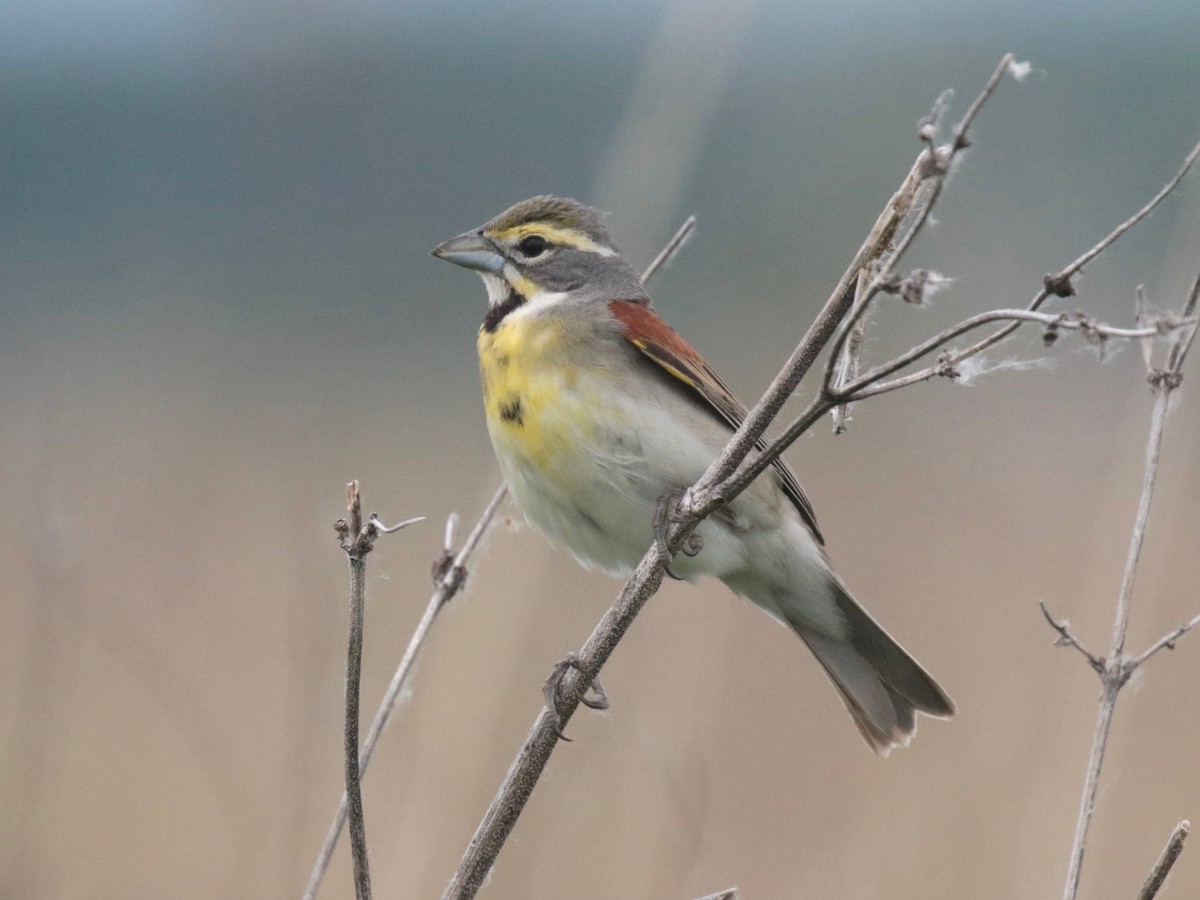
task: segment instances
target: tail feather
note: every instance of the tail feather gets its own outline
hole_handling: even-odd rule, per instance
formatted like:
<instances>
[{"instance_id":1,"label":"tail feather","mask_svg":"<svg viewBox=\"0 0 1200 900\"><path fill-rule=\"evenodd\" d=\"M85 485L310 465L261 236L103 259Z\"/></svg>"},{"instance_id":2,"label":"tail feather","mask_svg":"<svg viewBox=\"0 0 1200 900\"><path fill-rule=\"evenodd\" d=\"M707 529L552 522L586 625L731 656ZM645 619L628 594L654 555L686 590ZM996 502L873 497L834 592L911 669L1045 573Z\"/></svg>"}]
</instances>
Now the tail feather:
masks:
<instances>
[{"instance_id":1,"label":"tail feather","mask_svg":"<svg viewBox=\"0 0 1200 900\"><path fill-rule=\"evenodd\" d=\"M885 756L893 746L906 746L916 731L916 711L936 717L949 717L955 713L954 703L931 676L857 604L841 584L835 578L830 585L846 626L845 636L834 637L817 632L794 617L785 615L788 622L810 648L838 689L860 732L875 752Z\"/></svg>"}]
</instances>

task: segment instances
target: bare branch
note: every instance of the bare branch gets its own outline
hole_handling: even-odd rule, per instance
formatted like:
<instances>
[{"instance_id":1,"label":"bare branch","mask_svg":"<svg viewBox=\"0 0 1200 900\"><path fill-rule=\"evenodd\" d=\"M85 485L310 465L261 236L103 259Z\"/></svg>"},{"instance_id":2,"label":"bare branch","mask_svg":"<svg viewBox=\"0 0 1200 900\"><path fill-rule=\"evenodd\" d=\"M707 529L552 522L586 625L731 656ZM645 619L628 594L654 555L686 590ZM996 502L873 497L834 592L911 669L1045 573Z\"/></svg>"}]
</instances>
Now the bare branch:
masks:
<instances>
[{"instance_id":1,"label":"bare branch","mask_svg":"<svg viewBox=\"0 0 1200 900\"><path fill-rule=\"evenodd\" d=\"M912 376L879 385L879 381L942 347L954 339L979 327L999 321L1011 322L1013 328L1026 321L1046 325L1048 342L1052 344L1058 329L1079 331L1095 342L1110 338L1130 339L1135 338L1149 339L1162 336L1165 332L1197 324L1198 319L1163 316L1155 325L1139 328L1123 328L1107 325L1082 312L1052 314L1023 309L997 309L975 315L940 332L893 359L872 369L834 393L838 399L860 400L915 383ZM953 363L947 361L920 373L923 380L955 371L949 368L966 358L964 354L952 353Z\"/></svg>"},{"instance_id":2,"label":"bare branch","mask_svg":"<svg viewBox=\"0 0 1200 900\"><path fill-rule=\"evenodd\" d=\"M840 391L843 385L857 378L859 373L862 348L868 316L868 310L862 300L868 289L869 276L865 269L859 272L856 289L855 308L862 306L862 312L854 320L845 351L837 356L830 354L830 362L840 357L834 387ZM850 403L844 402L833 409L833 426L835 435L845 433L850 417ZM827 369L826 382L831 378Z\"/></svg>"},{"instance_id":3,"label":"bare branch","mask_svg":"<svg viewBox=\"0 0 1200 900\"><path fill-rule=\"evenodd\" d=\"M1181 382L1180 364L1187 347L1195 333L1195 329L1177 335L1168 358L1167 368L1152 378L1155 402L1146 449L1141 493L1118 599L1110 650L1104 662L1103 687L1064 893L1065 900L1077 898L1083 860L1109 734L1119 692L1138 665L1155 652L1153 648L1137 660L1130 661L1124 653L1129 618L1131 610L1134 584L1148 522L1172 392ZM1199 274L1192 295L1185 306L1187 314L1195 310L1195 297L1200 288Z\"/></svg>"},{"instance_id":4,"label":"bare branch","mask_svg":"<svg viewBox=\"0 0 1200 900\"><path fill-rule=\"evenodd\" d=\"M1173 191L1192 166L1200 153L1200 142L1191 151L1178 171L1151 200L1132 216L1108 234L1076 260L1058 273L1045 276L1043 288L1034 295L1025 309L1032 311L1039 309L1046 300L1053 296L1067 297L1075 294L1070 279L1126 232L1145 218ZM891 381L876 385L857 399L862 399L934 378L955 370L957 364L990 348L1011 334L1019 326L1019 322L1010 322L978 342L965 348L949 352L934 365ZM1191 316L1194 311L1194 307L1183 312L1184 317Z\"/></svg>"},{"instance_id":5,"label":"bare branch","mask_svg":"<svg viewBox=\"0 0 1200 900\"><path fill-rule=\"evenodd\" d=\"M780 436L741 468L720 490L723 497L732 498L742 491L815 422L840 403L854 402L904 387L913 382L907 378L871 385L874 381L936 349L956 337L971 330L996 321L1031 321L1055 329L1079 330L1095 340L1160 336L1164 329L1176 329L1194 326L1196 318L1184 320L1173 316L1164 318L1155 326L1143 329L1118 328L1097 322L1084 313L1049 314L1020 309L1005 309L979 314L949 328L893 361L875 368L839 389L827 385L821 396L814 400ZM925 378L938 374L944 377L957 377L957 369L945 358Z\"/></svg>"},{"instance_id":6,"label":"bare branch","mask_svg":"<svg viewBox=\"0 0 1200 900\"><path fill-rule=\"evenodd\" d=\"M1138 896L1138 900L1154 900L1182 852L1184 843L1190 832L1190 822L1186 820L1181 820L1176 827L1161 855L1143 886Z\"/></svg>"},{"instance_id":7,"label":"bare branch","mask_svg":"<svg viewBox=\"0 0 1200 900\"><path fill-rule=\"evenodd\" d=\"M613 605L604 615L578 653L578 667L569 670L560 684L557 713L544 705L524 743L508 769L494 798L465 852L461 862L442 895L443 900L470 900L478 891L521 813L559 739L555 729L565 727L579 704L581 698L645 604L660 586L663 576L662 559L657 546L651 545Z\"/></svg>"},{"instance_id":8,"label":"bare branch","mask_svg":"<svg viewBox=\"0 0 1200 900\"><path fill-rule=\"evenodd\" d=\"M1086 649L1069 629L1069 623L1065 620L1056 620L1052 617L1043 601L1039 600L1039 606L1046 620L1055 631L1059 633L1059 637L1055 642L1055 646L1071 646L1080 652L1096 672L1103 676L1105 669L1105 664L1104 660Z\"/></svg>"},{"instance_id":9,"label":"bare branch","mask_svg":"<svg viewBox=\"0 0 1200 900\"><path fill-rule=\"evenodd\" d=\"M1200 328L1193 328L1190 333L1180 338L1169 354L1166 366L1168 371L1180 372L1183 364ZM1200 274L1199 272L1190 291L1182 313L1185 318L1191 316L1196 312L1198 303L1200 303Z\"/></svg>"},{"instance_id":10,"label":"bare branch","mask_svg":"<svg viewBox=\"0 0 1200 900\"><path fill-rule=\"evenodd\" d=\"M1150 201L1111 232L1103 239L1056 275L1047 277L1048 281L1052 281L1058 285L1066 283L1086 265L1098 256L1127 231L1147 217L1175 188L1187 173L1200 155L1200 142L1198 142L1189 153L1178 171Z\"/></svg>"},{"instance_id":11,"label":"bare branch","mask_svg":"<svg viewBox=\"0 0 1200 900\"><path fill-rule=\"evenodd\" d=\"M555 731L565 726L586 691L632 623L639 611L660 586L666 561L656 542L649 547L617 598L588 638L560 685L557 712L544 706L512 764L443 895L444 900L468 900L478 891L517 820L559 739ZM703 517L737 494L725 491L735 473L805 375L850 308L860 269L884 252L908 212L927 176L927 151L923 150L896 195L891 199L831 295L781 371L715 461L680 500L676 521L666 537L669 552L677 552ZM1001 63L1005 72L1012 59L1010 55ZM815 401L825 412L830 405Z\"/></svg>"},{"instance_id":12,"label":"bare branch","mask_svg":"<svg viewBox=\"0 0 1200 900\"><path fill-rule=\"evenodd\" d=\"M825 386L834 385L833 366L847 354L847 345L860 347L869 306L876 294L885 289L893 279L894 266L901 259L923 228L940 196L945 176L958 153L971 145L966 132L982 105L994 92L1004 74L1010 71L1015 56L1010 53L1003 57L982 91L975 99L954 130L954 141L950 146L938 148L936 135L952 92L948 91L939 96L930 114L919 122L918 136L926 145L926 150L917 160L905 184L892 200L900 216L892 228L887 241L877 244L874 252L858 270L854 303L834 342L824 381ZM844 420L848 413L848 403L842 403L835 411L835 431L844 430ZM870 274L870 283L864 283L865 274ZM852 368L857 372L857 358Z\"/></svg>"},{"instance_id":13,"label":"bare branch","mask_svg":"<svg viewBox=\"0 0 1200 900\"><path fill-rule=\"evenodd\" d=\"M954 150L958 150L970 146L970 141L967 133L970 126L982 108L983 104L992 96L1006 74L1011 74L1019 78L1014 70L1015 54L1008 53L1002 59L982 90L972 102L957 125L954 130Z\"/></svg>"},{"instance_id":14,"label":"bare branch","mask_svg":"<svg viewBox=\"0 0 1200 900\"><path fill-rule=\"evenodd\" d=\"M372 548L375 529L373 525L363 525L360 493L357 480L347 484L349 520L339 519L335 526L349 561L351 581L351 609L346 671L344 744L345 792L348 803L356 900L370 900L371 892L361 793L358 744L359 724L359 701L365 604L365 556Z\"/></svg>"},{"instance_id":15,"label":"bare branch","mask_svg":"<svg viewBox=\"0 0 1200 900\"><path fill-rule=\"evenodd\" d=\"M1152 419L1149 439L1147 445L1142 490L1118 598L1118 606L1114 624L1110 658L1114 660L1123 654L1132 602L1134 582L1144 542L1158 469L1172 386L1164 384L1158 391Z\"/></svg>"},{"instance_id":16,"label":"bare branch","mask_svg":"<svg viewBox=\"0 0 1200 900\"><path fill-rule=\"evenodd\" d=\"M424 521L426 517L422 516L410 518L390 527L385 525L376 514L372 514L369 519L369 524L373 525L380 533L387 534L391 534L401 530L411 525Z\"/></svg>"},{"instance_id":17,"label":"bare branch","mask_svg":"<svg viewBox=\"0 0 1200 900\"><path fill-rule=\"evenodd\" d=\"M507 486L502 484L486 507L457 554L451 556L456 514L448 517L446 533L446 557L449 564L443 566L434 591L397 667L364 740L359 758L359 778L364 777L381 735L390 722L416 658L430 631L437 614L465 586L468 561L481 542L508 493ZM344 793L316 860L303 896L304 900L315 900L348 814L348 795Z\"/></svg>"},{"instance_id":18,"label":"bare branch","mask_svg":"<svg viewBox=\"0 0 1200 900\"><path fill-rule=\"evenodd\" d=\"M687 241L696 226L696 216L689 216L668 243L663 248L643 273L641 277L643 284L648 283L661 269L672 261L674 257Z\"/></svg>"},{"instance_id":19,"label":"bare branch","mask_svg":"<svg viewBox=\"0 0 1200 900\"><path fill-rule=\"evenodd\" d=\"M1140 327L1145 327L1148 321L1147 309L1149 305L1144 286L1139 284L1135 292L1135 320ZM1145 368L1148 376L1154 372L1153 358L1153 340L1150 336L1139 340Z\"/></svg>"},{"instance_id":20,"label":"bare branch","mask_svg":"<svg viewBox=\"0 0 1200 900\"><path fill-rule=\"evenodd\" d=\"M1187 622L1162 637L1129 663L1130 670L1135 670L1157 653L1164 649L1174 650L1177 641L1200 623L1200 615L1197 615Z\"/></svg>"}]
</instances>

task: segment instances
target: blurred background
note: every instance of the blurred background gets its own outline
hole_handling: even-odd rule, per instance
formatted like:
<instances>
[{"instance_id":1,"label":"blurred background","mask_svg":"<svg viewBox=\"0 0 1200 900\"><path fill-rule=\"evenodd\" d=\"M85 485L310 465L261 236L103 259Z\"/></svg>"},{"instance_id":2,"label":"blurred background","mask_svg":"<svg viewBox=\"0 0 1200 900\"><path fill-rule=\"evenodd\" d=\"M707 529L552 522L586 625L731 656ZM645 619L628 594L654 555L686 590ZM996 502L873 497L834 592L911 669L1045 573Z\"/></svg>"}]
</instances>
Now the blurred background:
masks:
<instances>
[{"instance_id":1,"label":"blurred background","mask_svg":"<svg viewBox=\"0 0 1200 900\"><path fill-rule=\"evenodd\" d=\"M653 285L656 306L749 401L758 396L822 302L918 151L914 125L947 86L959 115L1007 50L1032 63L1030 78L1005 82L976 125L974 145L910 259L955 279L927 310L887 303L869 331L867 358L879 360L962 315L1018 303L1157 191L1200 135L1199 7L1191 0L1082 4L691 2L225 2L221 0L0 2L0 280L0 896L8 898L299 897L339 796L347 570L331 528L352 477L386 521L424 514L430 521L381 542L370 559L363 713L371 715L430 592L429 569L450 511L473 523L499 481L482 418L473 343L485 300L479 279L429 258L432 246L536 192L572 195L607 210L616 241L643 267L689 213L700 219L695 238ZM1030 330L987 358L1018 367L915 388L860 405L844 437L821 425L788 454L815 505L835 563L859 598L946 686L962 710L953 722L924 721L914 746L882 761L866 750L826 678L793 635L717 584L664 586L603 673L613 709L577 716L486 887L486 898L690 898L736 884L745 898L1030 898L1060 894L1095 714L1098 681L1073 651L1056 650L1035 603L1042 598L1096 650L1106 647L1138 491L1151 399L1136 347L1095 349L1069 337L1048 351ZM473 566L469 588L440 618L364 788L376 896L437 897L541 704L540 683L554 661L582 643L620 584L580 569L507 511ZM1155 659L1120 703L1084 874L1085 897L1132 897L1179 817L1200 817L1200 636ZM1171 420L1130 635L1135 651L1200 610L1196 542L1200 527L1198 359ZM1180 306L1200 256L1200 184L1195 175L1148 221L1085 271L1074 306L1127 325L1139 282L1159 308ZM1164 897L1200 895L1200 849L1187 849ZM353 896L344 841L321 896Z\"/></svg>"}]
</instances>

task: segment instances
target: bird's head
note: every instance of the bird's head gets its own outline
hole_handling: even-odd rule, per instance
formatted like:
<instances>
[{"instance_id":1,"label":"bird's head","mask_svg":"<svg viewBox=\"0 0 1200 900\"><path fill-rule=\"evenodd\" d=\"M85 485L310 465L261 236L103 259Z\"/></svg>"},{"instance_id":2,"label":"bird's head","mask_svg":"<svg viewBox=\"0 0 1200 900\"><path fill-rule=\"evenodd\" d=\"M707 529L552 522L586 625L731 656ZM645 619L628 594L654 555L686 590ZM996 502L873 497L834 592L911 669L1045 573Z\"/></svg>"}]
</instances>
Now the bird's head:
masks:
<instances>
[{"instance_id":1,"label":"bird's head","mask_svg":"<svg viewBox=\"0 0 1200 900\"><path fill-rule=\"evenodd\" d=\"M597 211L572 199L540 196L519 202L481 227L444 242L432 251L434 256L479 272L487 286L490 312L502 308L505 314L523 306L542 307L559 304L618 299L640 300L646 297L640 279L614 245Z\"/></svg>"}]
</instances>

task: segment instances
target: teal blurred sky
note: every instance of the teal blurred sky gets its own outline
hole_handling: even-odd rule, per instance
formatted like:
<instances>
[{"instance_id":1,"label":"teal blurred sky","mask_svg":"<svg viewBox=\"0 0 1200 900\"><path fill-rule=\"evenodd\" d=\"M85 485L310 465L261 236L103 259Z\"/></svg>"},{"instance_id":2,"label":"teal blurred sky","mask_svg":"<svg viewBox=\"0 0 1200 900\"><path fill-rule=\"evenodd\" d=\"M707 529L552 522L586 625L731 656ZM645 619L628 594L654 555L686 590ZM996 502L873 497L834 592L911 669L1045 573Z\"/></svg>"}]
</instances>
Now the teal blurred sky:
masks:
<instances>
[{"instance_id":1,"label":"teal blurred sky","mask_svg":"<svg viewBox=\"0 0 1200 900\"><path fill-rule=\"evenodd\" d=\"M1133 3L441 2L0 2L0 898L298 896L338 794L344 571L329 528L352 476L386 520L424 513L433 521L382 546L372 562L364 706L372 708L428 593L428 567L451 509L472 521L499 480L482 422L473 344L485 297L478 281L429 257L430 248L532 193L568 194L606 209L616 241L642 266L690 213L698 233L652 289L657 307L750 400L787 355L917 153L916 122L948 86L958 115L1007 50L1033 65L1027 80L1005 82L975 127L975 142L910 260L955 278L929 310L885 308L868 334L873 359L976 310L1016 304L1154 194L1200 136L1200 6L1193 0ZM948 685L963 713L954 724L926 723L914 747L883 765L863 751L836 698L794 639L715 585L666 588L605 671L614 711L572 721L578 739L556 762L489 886L487 898L694 897L737 882L747 897L1052 897L1061 883L1093 714L1094 680L1076 658L1053 652L1034 603L1042 597L1102 646L1136 499L1150 398L1133 348L1099 354L1068 338L1047 352L1032 332L991 357L1037 363L959 388L939 382L860 407L850 433L835 440L824 425L789 454L815 504L836 563L863 602ZM379 895L436 896L540 702L540 681L554 660L581 642L616 589L523 529L495 534L477 579L442 622L365 792ZM1121 708L1086 881L1095 896L1131 896L1177 818L1198 815L1200 638L1158 661ZM1196 612L1200 412L1190 374L1173 417L1134 629L1139 645ZM1125 324L1139 282L1159 307L1178 306L1200 259L1200 183L1193 177L1156 215L1085 272L1075 304ZM1185 854L1172 897L1200 892L1200 865ZM322 897L349 896L348 862L340 854Z\"/></svg>"}]
</instances>

